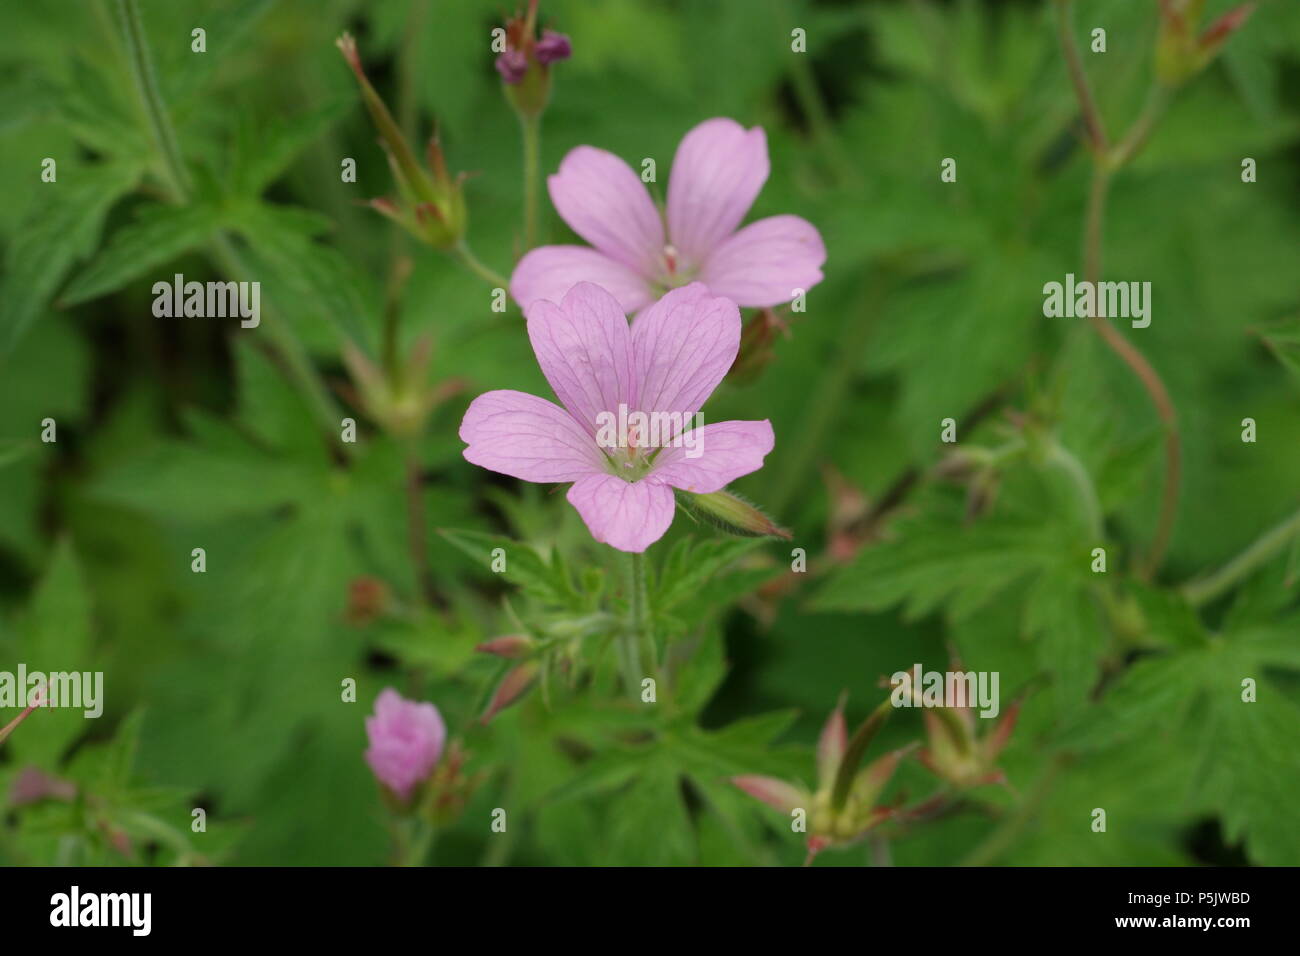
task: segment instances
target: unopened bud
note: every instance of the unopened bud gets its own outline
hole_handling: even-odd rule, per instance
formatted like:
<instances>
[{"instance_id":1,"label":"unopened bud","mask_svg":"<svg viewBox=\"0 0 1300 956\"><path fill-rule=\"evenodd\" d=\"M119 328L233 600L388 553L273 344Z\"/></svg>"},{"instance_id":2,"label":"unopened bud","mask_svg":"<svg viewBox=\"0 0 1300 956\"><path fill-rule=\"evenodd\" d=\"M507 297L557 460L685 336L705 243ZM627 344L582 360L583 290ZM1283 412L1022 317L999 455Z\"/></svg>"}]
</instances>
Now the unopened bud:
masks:
<instances>
[{"instance_id":1,"label":"unopened bud","mask_svg":"<svg viewBox=\"0 0 1300 956\"><path fill-rule=\"evenodd\" d=\"M691 516L728 533L746 537L778 537L788 540L792 537L790 532L776 524L758 508L733 492L725 490L701 494L676 490L677 501Z\"/></svg>"},{"instance_id":2,"label":"unopened bud","mask_svg":"<svg viewBox=\"0 0 1300 956\"><path fill-rule=\"evenodd\" d=\"M546 29L538 39L537 34L537 0L530 0L526 14L518 14L506 21L506 49L496 58L495 67L502 78L506 97L518 114L525 119L535 119L544 111L550 96L550 64L567 59L573 54L568 36Z\"/></svg>"},{"instance_id":3,"label":"unopened bud","mask_svg":"<svg viewBox=\"0 0 1300 956\"><path fill-rule=\"evenodd\" d=\"M379 134L381 143L388 156L398 191L399 201L372 200L370 205L402 226L417 238L437 248L446 249L455 245L465 234L467 217L460 177L452 178L448 173L435 137L429 147L430 169L423 169L384 102L370 83L363 69L355 40L345 32L337 41L337 45L355 74L367 109Z\"/></svg>"},{"instance_id":4,"label":"unopened bud","mask_svg":"<svg viewBox=\"0 0 1300 956\"><path fill-rule=\"evenodd\" d=\"M1243 4L1225 13L1198 36L1197 30L1203 6L1202 0L1160 0L1160 24L1156 49L1156 73L1161 83L1168 87L1178 86L1212 62L1231 35L1245 23L1255 8L1255 3Z\"/></svg>"},{"instance_id":5,"label":"unopened bud","mask_svg":"<svg viewBox=\"0 0 1300 956\"><path fill-rule=\"evenodd\" d=\"M491 654L510 659L520 659L528 656L535 647L535 642L529 637L522 635L510 635L496 638L479 644L475 649L479 652Z\"/></svg>"},{"instance_id":6,"label":"unopened bud","mask_svg":"<svg viewBox=\"0 0 1300 956\"><path fill-rule=\"evenodd\" d=\"M348 623L357 626L365 626L382 615L388 606L390 594L386 585L381 579L370 576L361 576L352 580L348 587L348 598L345 616Z\"/></svg>"},{"instance_id":7,"label":"unopened bud","mask_svg":"<svg viewBox=\"0 0 1300 956\"><path fill-rule=\"evenodd\" d=\"M569 38L565 35L546 29L535 47L535 53L539 62L545 65L554 62L570 58L572 52Z\"/></svg>"},{"instance_id":8,"label":"unopened bud","mask_svg":"<svg viewBox=\"0 0 1300 956\"><path fill-rule=\"evenodd\" d=\"M508 672L497 687L486 710L479 720L485 725L499 712L513 703L527 690L537 673L539 666L534 660L519 665Z\"/></svg>"}]
</instances>

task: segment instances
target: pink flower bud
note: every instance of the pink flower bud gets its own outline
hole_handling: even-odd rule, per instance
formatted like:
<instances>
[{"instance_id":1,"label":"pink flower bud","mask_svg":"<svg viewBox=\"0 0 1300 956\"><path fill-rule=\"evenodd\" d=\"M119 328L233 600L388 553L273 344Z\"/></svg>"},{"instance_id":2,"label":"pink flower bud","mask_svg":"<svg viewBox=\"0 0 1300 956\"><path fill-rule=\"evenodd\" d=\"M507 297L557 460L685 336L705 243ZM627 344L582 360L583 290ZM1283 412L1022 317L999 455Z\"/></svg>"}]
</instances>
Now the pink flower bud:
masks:
<instances>
[{"instance_id":1,"label":"pink flower bud","mask_svg":"<svg viewBox=\"0 0 1300 956\"><path fill-rule=\"evenodd\" d=\"M496 638L482 643L476 646L477 651L511 659L518 659L528 656L534 647L534 643L529 637L522 635L510 635Z\"/></svg>"},{"instance_id":2,"label":"pink flower bud","mask_svg":"<svg viewBox=\"0 0 1300 956\"><path fill-rule=\"evenodd\" d=\"M508 49L497 57L494 66L506 84L515 85L522 81L528 70L528 60L526 54L520 49Z\"/></svg>"},{"instance_id":3,"label":"pink flower bud","mask_svg":"<svg viewBox=\"0 0 1300 956\"><path fill-rule=\"evenodd\" d=\"M446 727L434 704L406 700L393 688L385 688L376 699L374 715L366 718L366 730L370 745L364 756L378 780L404 802L408 801L415 786L428 778L441 756L446 738Z\"/></svg>"},{"instance_id":4,"label":"pink flower bud","mask_svg":"<svg viewBox=\"0 0 1300 956\"><path fill-rule=\"evenodd\" d=\"M544 30L541 39L535 44L535 54L539 63L545 64L570 58L572 53L570 41L568 36L549 30Z\"/></svg>"},{"instance_id":5,"label":"pink flower bud","mask_svg":"<svg viewBox=\"0 0 1300 956\"><path fill-rule=\"evenodd\" d=\"M481 717L480 722L485 725L499 712L513 703L527 690L538 672L539 666L536 661L528 661L510 670L503 678L494 692L487 709Z\"/></svg>"}]
</instances>

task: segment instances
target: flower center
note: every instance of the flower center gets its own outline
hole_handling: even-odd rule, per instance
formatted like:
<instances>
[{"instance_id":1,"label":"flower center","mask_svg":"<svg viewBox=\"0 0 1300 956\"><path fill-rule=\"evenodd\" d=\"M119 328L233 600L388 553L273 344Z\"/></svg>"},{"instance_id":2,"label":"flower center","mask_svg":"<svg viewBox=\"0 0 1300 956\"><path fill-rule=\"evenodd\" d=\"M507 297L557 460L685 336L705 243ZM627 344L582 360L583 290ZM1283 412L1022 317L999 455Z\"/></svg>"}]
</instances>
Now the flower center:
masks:
<instances>
[{"instance_id":1,"label":"flower center","mask_svg":"<svg viewBox=\"0 0 1300 956\"><path fill-rule=\"evenodd\" d=\"M660 276L660 284L665 289L676 288L687 284L692 280L695 270L691 265L685 262L676 247L670 243L664 246L662 252L662 268Z\"/></svg>"}]
</instances>

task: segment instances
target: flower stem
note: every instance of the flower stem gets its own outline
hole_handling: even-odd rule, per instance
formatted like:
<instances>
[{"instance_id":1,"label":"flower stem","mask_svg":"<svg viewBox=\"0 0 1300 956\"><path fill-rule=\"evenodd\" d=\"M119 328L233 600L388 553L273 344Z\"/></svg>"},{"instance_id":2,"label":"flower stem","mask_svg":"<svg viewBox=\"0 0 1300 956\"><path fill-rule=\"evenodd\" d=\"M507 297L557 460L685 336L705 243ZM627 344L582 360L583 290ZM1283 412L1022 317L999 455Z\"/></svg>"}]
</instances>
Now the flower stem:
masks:
<instances>
[{"instance_id":1,"label":"flower stem","mask_svg":"<svg viewBox=\"0 0 1300 956\"><path fill-rule=\"evenodd\" d=\"M136 0L117 0L125 48L139 96L153 131L162 160L171 199L182 204L188 202L192 184L182 159L172 123L158 88L152 61L150 57ZM266 322L267 336L279 354L290 379L303 393L309 405L330 433L338 428L340 419L336 407L299 340L285 324L278 322ZM235 247L223 233L218 233L212 243L216 259L224 271L234 279L248 274Z\"/></svg>"},{"instance_id":2,"label":"flower stem","mask_svg":"<svg viewBox=\"0 0 1300 956\"><path fill-rule=\"evenodd\" d=\"M1094 540L1100 540L1103 536L1103 519L1100 503L1091 478L1086 469L1073 453L1058 442L1053 442L1047 454L1047 460L1067 476L1075 487L1088 529Z\"/></svg>"},{"instance_id":3,"label":"flower stem","mask_svg":"<svg viewBox=\"0 0 1300 956\"><path fill-rule=\"evenodd\" d=\"M540 116L520 116L523 145L524 207L524 251L532 249L536 243L539 197L540 169Z\"/></svg>"},{"instance_id":4,"label":"flower stem","mask_svg":"<svg viewBox=\"0 0 1300 956\"><path fill-rule=\"evenodd\" d=\"M481 262L473 253L463 239L451 248L451 253L459 262L494 288L508 288L509 284L508 280Z\"/></svg>"},{"instance_id":5,"label":"flower stem","mask_svg":"<svg viewBox=\"0 0 1300 956\"><path fill-rule=\"evenodd\" d=\"M2 728L0 728L0 744L2 744L12 733L40 704L39 700L30 704L11 721Z\"/></svg>"},{"instance_id":6,"label":"flower stem","mask_svg":"<svg viewBox=\"0 0 1300 956\"><path fill-rule=\"evenodd\" d=\"M396 843L395 854L395 864L400 867L415 867L427 865L427 859L434 840L435 828L429 822L418 817L413 817L407 820L398 820L394 826L394 835Z\"/></svg>"},{"instance_id":7,"label":"flower stem","mask_svg":"<svg viewBox=\"0 0 1300 956\"><path fill-rule=\"evenodd\" d=\"M1199 607L1211 601L1225 592L1283 549L1290 540L1300 533L1300 511L1297 511L1264 534L1214 574L1191 581L1181 587L1181 592L1191 605Z\"/></svg>"},{"instance_id":8,"label":"flower stem","mask_svg":"<svg viewBox=\"0 0 1300 956\"><path fill-rule=\"evenodd\" d=\"M118 0L117 5L133 77L159 149L171 190L179 202L186 202L191 186L191 181L182 159L173 126L158 89L154 67L149 54L136 0Z\"/></svg>"},{"instance_id":9,"label":"flower stem","mask_svg":"<svg viewBox=\"0 0 1300 956\"><path fill-rule=\"evenodd\" d=\"M645 561L644 554L634 552L629 555L628 597L629 607L629 619L621 634L621 654L627 692L635 696L643 676L642 666L642 644L650 639Z\"/></svg>"},{"instance_id":10,"label":"flower stem","mask_svg":"<svg viewBox=\"0 0 1300 956\"><path fill-rule=\"evenodd\" d=\"M1087 129L1093 158L1093 168L1084 233L1084 279L1094 285L1100 280L1106 203L1112 174L1137 153L1163 107L1164 99L1162 93L1149 97L1146 108L1113 155L1109 154L1104 124L1093 97L1074 42L1071 24L1072 0L1056 0L1059 35L1067 66ZM1093 327L1112 351L1129 366L1148 394L1165 430L1165 471L1159 515L1151 545L1137 572L1141 578L1148 579L1159 569L1169 544L1176 515L1181 476L1181 441L1176 410L1164 382L1142 353L1112 325L1094 312L1089 318Z\"/></svg>"},{"instance_id":11,"label":"flower stem","mask_svg":"<svg viewBox=\"0 0 1300 956\"><path fill-rule=\"evenodd\" d=\"M1056 0L1056 8L1058 33L1070 79L1076 95L1094 155L1101 155L1107 148L1107 139L1102 118L1091 91L1073 36L1072 16L1073 8L1072 0Z\"/></svg>"},{"instance_id":12,"label":"flower stem","mask_svg":"<svg viewBox=\"0 0 1300 956\"><path fill-rule=\"evenodd\" d=\"M263 316L261 325L282 362L289 379L301 392L326 433L337 434L341 419L338 407L329 393L302 343L285 322ZM222 271L235 280L250 274L235 246L225 234L219 232L212 241L213 255ZM349 455L348 445L341 443L332 443L345 458Z\"/></svg>"},{"instance_id":13,"label":"flower stem","mask_svg":"<svg viewBox=\"0 0 1300 956\"><path fill-rule=\"evenodd\" d=\"M415 593L419 602L430 605L432 592L427 549L423 492L423 469L419 454L418 438L411 441L406 460L406 491L408 542L415 582Z\"/></svg>"}]
</instances>

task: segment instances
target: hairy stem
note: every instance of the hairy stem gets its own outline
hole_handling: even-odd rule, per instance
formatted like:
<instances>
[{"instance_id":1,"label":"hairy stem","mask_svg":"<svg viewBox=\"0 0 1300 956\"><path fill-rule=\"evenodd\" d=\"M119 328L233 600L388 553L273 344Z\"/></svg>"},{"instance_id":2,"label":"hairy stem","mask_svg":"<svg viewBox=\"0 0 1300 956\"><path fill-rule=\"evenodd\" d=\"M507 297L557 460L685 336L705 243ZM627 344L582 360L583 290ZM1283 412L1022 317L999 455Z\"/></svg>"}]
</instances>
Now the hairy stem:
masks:
<instances>
[{"instance_id":1,"label":"hairy stem","mask_svg":"<svg viewBox=\"0 0 1300 956\"><path fill-rule=\"evenodd\" d=\"M1163 94L1154 95L1115 155L1109 155L1105 131L1074 43L1070 22L1072 0L1057 0L1058 25L1063 52L1092 146L1093 168L1084 234L1084 279L1094 285L1100 280L1104 237L1104 218L1112 173L1140 149L1163 106ZM1181 478L1181 441L1176 410L1164 382L1143 354L1112 325L1094 312L1089 318L1093 327L1112 351L1129 366L1148 394L1165 430L1165 467L1160 509L1151 545L1137 571L1144 580L1154 575L1162 563L1173 531Z\"/></svg>"},{"instance_id":2,"label":"hairy stem","mask_svg":"<svg viewBox=\"0 0 1300 956\"><path fill-rule=\"evenodd\" d=\"M540 116L520 116L523 147L524 208L524 251L532 249L536 243L538 219L540 173Z\"/></svg>"},{"instance_id":3,"label":"hairy stem","mask_svg":"<svg viewBox=\"0 0 1300 956\"><path fill-rule=\"evenodd\" d=\"M1072 21L1073 5L1072 0L1056 0L1058 34L1066 62L1067 70L1078 101L1090 144L1096 156L1107 150L1107 138L1102 118L1090 88L1079 53L1074 41Z\"/></svg>"},{"instance_id":4,"label":"hairy stem","mask_svg":"<svg viewBox=\"0 0 1300 956\"><path fill-rule=\"evenodd\" d=\"M1215 573L1189 582L1181 588L1182 594L1194 606L1201 606L1213 600L1224 593L1278 553L1300 532L1300 511L1297 511L1269 530Z\"/></svg>"},{"instance_id":5,"label":"hairy stem","mask_svg":"<svg viewBox=\"0 0 1300 956\"><path fill-rule=\"evenodd\" d=\"M431 604L432 589L429 569L425 522L425 513L423 497L423 470L418 452L418 443L413 440L408 451L406 462L406 493L408 536L408 543L415 582L415 591L420 601L426 604Z\"/></svg>"},{"instance_id":6,"label":"hairy stem","mask_svg":"<svg viewBox=\"0 0 1300 956\"><path fill-rule=\"evenodd\" d=\"M302 394L323 430L328 434L336 434L341 422L340 412L301 342L286 323L263 316L261 325L281 362L288 377ZM222 272L238 281L250 274L233 242L224 233L218 233L212 241L213 256ZM350 451L345 443L330 442L346 458Z\"/></svg>"},{"instance_id":7,"label":"hairy stem","mask_svg":"<svg viewBox=\"0 0 1300 956\"><path fill-rule=\"evenodd\" d=\"M133 77L160 153L171 190L179 202L187 201L192 183L182 160L174 129L158 88L155 71L150 57L136 0L118 0L117 4L120 22Z\"/></svg>"},{"instance_id":8,"label":"hairy stem","mask_svg":"<svg viewBox=\"0 0 1300 956\"><path fill-rule=\"evenodd\" d=\"M2 744L23 721L40 705L40 700L31 703L12 720L2 728L0 728L0 744Z\"/></svg>"},{"instance_id":9,"label":"hairy stem","mask_svg":"<svg viewBox=\"0 0 1300 956\"><path fill-rule=\"evenodd\" d=\"M463 265L494 288L508 288L509 284L508 280L481 262L473 253L465 241L461 239L451 250L452 256Z\"/></svg>"},{"instance_id":10,"label":"hairy stem","mask_svg":"<svg viewBox=\"0 0 1300 956\"><path fill-rule=\"evenodd\" d=\"M117 0L126 53L141 102L149 119L162 160L171 197L178 203L188 203L192 183L181 157L173 126L159 91L136 0ZM340 419L335 405L301 344L285 324L277 322L266 322L266 330L291 380L301 391L327 431L332 432L338 427ZM222 269L233 278L240 279L249 275L236 248L225 234L218 233L212 243L215 257Z\"/></svg>"},{"instance_id":11,"label":"hairy stem","mask_svg":"<svg viewBox=\"0 0 1300 956\"><path fill-rule=\"evenodd\" d=\"M643 676L642 667L642 645L650 639L648 615L648 604L644 553L630 553L628 563L629 570L628 583L629 620L621 633L621 653L627 692L635 696Z\"/></svg>"},{"instance_id":12,"label":"hairy stem","mask_svg":"<svg viewBox=\"0 0 1300 956\"><path fill-rule=\"evenodd\" d=\"M1047 455L1047 460L1055 466L1070 479L1078 495L1088 529L1094 540L1100 540L1103 535L1103 518L1099 500L1092 480L1086 469L1074 454L1061 444L1053 442Z\"/></svg>"}]
</instances>

